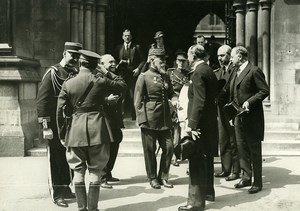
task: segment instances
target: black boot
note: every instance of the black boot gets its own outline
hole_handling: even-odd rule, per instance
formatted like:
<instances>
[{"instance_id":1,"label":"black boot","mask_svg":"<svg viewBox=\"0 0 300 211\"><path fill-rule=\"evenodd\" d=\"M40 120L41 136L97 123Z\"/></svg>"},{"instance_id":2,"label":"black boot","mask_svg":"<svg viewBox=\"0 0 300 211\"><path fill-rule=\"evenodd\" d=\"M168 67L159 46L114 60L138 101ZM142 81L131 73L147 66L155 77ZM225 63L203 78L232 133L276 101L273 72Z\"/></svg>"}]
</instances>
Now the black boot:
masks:
<instances>
[{"instance_id":1,"label":"black boot","mask_svg":"<svg viewBox=\"0 0 300 211\"><path fill-rule=\"evenodd\" d=\"M87 196L85 184L84 182L80 183L76 183L74 184L75 186L75 193L77 201L78 206L78 210L81 211L88 211L87 206Z\"/></svg>"},{"instance_id":2,"label":"black boot","mask_svg":"<svg viewBox=\"0 0 300 211\"><path fill-rule=\"evenodd\" d=\"M100 182L98 183L90 183L89 187L88 196L88 210L91 211L99 211L98 208L98 202L100 190Z\"/></svg>"}]
</instances>

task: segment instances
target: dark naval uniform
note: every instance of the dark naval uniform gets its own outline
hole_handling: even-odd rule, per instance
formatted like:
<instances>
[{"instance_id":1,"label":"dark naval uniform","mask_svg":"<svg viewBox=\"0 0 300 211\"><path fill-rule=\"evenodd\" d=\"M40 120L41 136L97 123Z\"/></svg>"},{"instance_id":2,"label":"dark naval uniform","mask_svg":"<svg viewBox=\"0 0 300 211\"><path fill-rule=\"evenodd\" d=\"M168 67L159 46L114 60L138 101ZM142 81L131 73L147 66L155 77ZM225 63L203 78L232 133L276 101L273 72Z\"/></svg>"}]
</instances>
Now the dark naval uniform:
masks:
<instances>
[{"instance_id":1,"label":"dark naval uniform","mask_svg":"<svg viewBox=\"0 0 300 211\"><path fill-rule=\"evenodd\" d=\"M169 170L173 152L173 144L170 130L172 126L170 111L168 100L177 97L173 90L171 82L167 74L163 75L156 70L151 68L149 70L139 76L137 82L135 90L135 96L134 100L138 123L141 128L143 148L147 175L150 181L159 178L157 179L167 180L169 175ZM156 147L156 141L157 139L162 150L162 152L159 171L157 176L157 166L155 153Z\"/></svg>"},{"instance_id":2,"label":"dark naval uniform","mask_svg":"<svg viewBox=\"0 0 300 211\"><path fill-rule=\"evenodd\" d=\"M71 175L69 167L66 158L65 153L66 149L60 142L58 135L56 120L56 109L58 96L60 92L63 82L68 79L74 76L79 71L74 68L68 68L63 59L60 63L50 67L44 76L40 85L37 97L37 110L39 121L40 122L45 118L48 122L48 126L52 129L53 133L53 139L48 141L48 145L47 149L50 168L49 177L49 185L50 193L54 202L60 197L64 198L64 189L70 185L71 179L70 175Z\"/></svg>"}]
</instances>

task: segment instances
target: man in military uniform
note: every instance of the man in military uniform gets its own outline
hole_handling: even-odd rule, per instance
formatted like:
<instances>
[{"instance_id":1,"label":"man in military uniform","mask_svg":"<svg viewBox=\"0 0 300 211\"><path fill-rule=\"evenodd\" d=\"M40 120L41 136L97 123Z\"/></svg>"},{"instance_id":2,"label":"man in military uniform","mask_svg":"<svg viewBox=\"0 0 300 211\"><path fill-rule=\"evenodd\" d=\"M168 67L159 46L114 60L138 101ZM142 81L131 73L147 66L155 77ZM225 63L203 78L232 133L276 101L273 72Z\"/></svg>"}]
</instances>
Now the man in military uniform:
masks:
<instances>
[{"instance_id":1,"label":"man in military uniform","mask_svg":"<svg viewBox=\"0 0 300 211\"><path fill-rule=\"evenodd\" d=\"M180 50L179 49L176 53L176 67L174 68L170 68L168 69L168 73L170 77L174 92L175 92L177 97L179 97L180 92L183 86L189 82L189 77L188 72L189 74L189 70L187 67L187 57L186 53ZM173 127L173 138L174 148L177 145L181 137L181 128L179 124L179 120L177 114L177 108L170 106L171 107L171 111L174 129ZM179 166L178 160L180 159L176 157L173 163L174 166Z\"/></svg>"},{"instance_id":2,"label":"man in military uniform","mask_svg":"<svg viewBox=\"0 0 300 211\"><path fill-rule=\"evenodd\" d=\"M71 180L69 167L66 160L65 149L61 144L58 136L56 120L56 114L57 98L60 92L63 82L78 73L78 70L75 68L78 63L79 54L78 50L82 49L82 44L71 42L66 42L64 47L63 58L60 63L50 67L45 74L39 88L37 98L37 107L38 119L43 127L43 134L44 138L49 140L47 149L50 168L49 176L48 180L50 192L53 201L57 206L67 207L68 205L63 198L76 198L69 187Z\"/></svg>"},{"instance_id":3,"label":"man in military uniform","mask_svg":"<svg viewBox=\"0 0 300 211\"><path fill-rule=\"evenodd\" d=\"M141 128L142 140L147 176L150 181L151 188L157 189L161 188L161 185L168 188L172 188L173 186L168 180L170 166L173 153L173 144L170 130L172 126L172 122L168 100L172 98L172 102L175 106L177 103L177 98L172 86L170 79L165 70L165 50L158 48L154 48L149 51L150 61L150 69L143 73L138 78L135 90L134 103L137 115L137 122ZM157 165L155 153L156 149L156 142L157 140L162 150L159 173L157 175Z\"/></svg>"},{"instance_id":4,"label":"man in military uniform","mask_svg":"<svg viewBox=\"0 0 300 211\"><path fill-rule=\"evenodd\" d=\"M66 157L71 169L74 170L74 183L77 202L79 210L89 210L94 211L98 210L98 202L100 187L101 174L109 159L110 147L110 143L112 139L111 131L103 110L103 106L106 96L113 92L119 92L126 88L126 83L122 80L110 80L109 71L101 73L107 77L96 77L93 73L97 67L100 56L92 51L80 50L81 54L79 59L80 71L77 76L65 82L62 87L58 100L57 109L57 119L59 132L61 131L64 121L64 110L69 110L73 111L71 123L66 132L65 139L61 140L67 148ZM88 195L86 191L85 178L85 173L88 168L89 172L89 179L90 181ZM91 87L89 91L87 87ZM62 139L65 137L59 137Z\"/></svg>"},{"instance_id":5,"label":"man in military uniform","mask_svg":"<svg viewBox=\"0 0 300 211\"><path fill-rule=\"evenodd\" d=\"M112 171L118 154L119 146L123 138L123 134L121 128L124 128L122 109L122 101L123 97L126 92L126 88L120 92L115 92L111 94L105 98L104 110L106 114L112 131L112 135L114 140L110 145L110 155L109 160L104 170L104 175L102 175L102 179L101 186L103 188L112 188L111 182L117 182L121 181L117 178L113 177L111 171ZM112 78L109 79L116 80L124 80L119 76L115 75L116 71L116 62L113 56L108 54L101 56L100 68L104 68L111 73Z\"/></svg>"},{"instance_id":6,"label":"man in military uniform","mask_svg":"<svg viewBox=\"0 0 300 211\"><path fill-rule=\"evenodd\" d=\"M230 83L236 70L230 61L231 47L227 45L222 45L218 50L218 58L221 68L214 70L218 80L227 80L224 86L219 93L217 99L218 119L219 141L221 161L222 167L222 171L218 173L215 173L215 177L225 177L226 181L234 180L239 178L240 168L238 156L237 146L235 134L234 127L229 124L230 119L223 110L224 105L229 102L230 92Z\"/></svg>"}]
</instances>

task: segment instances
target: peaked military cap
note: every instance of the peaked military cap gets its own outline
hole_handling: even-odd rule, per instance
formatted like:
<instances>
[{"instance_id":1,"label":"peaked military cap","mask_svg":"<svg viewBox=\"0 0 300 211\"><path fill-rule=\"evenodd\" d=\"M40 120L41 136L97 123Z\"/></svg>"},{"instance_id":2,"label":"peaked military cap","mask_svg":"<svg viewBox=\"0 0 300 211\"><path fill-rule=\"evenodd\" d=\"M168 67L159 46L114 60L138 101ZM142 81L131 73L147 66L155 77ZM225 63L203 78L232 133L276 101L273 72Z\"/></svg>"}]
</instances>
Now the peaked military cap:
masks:
<instances>
[{"instance_id":1,"label":"peaked military cap","mask_svg":"<svg viewBox=\"0 0 300 211\"><path fill-rule=\"evenodd\" d=\"M187 55L186 52L180 49L175 52L176 57L180 59L185 60L187 59Z\"/></svg>"},{"instance_id":2,"label":"peaked military cap","mask_svg":"<svg viewBox=\"0 0 300 211\"><path fill-rule=\"evenodd\" d=\"M78 51L82 49L82 44L73 42L65 42L64 50L67 51L76 53L80 53Z\"/></svg>"},{"instance_id":3,"label":"peaked military cap","mask_svg":"<svg viewBox=\"0 0 300 211\"><path fill-rule=\"evenodd\" d=\"M149 52L149 56L166 56L166 53L164 49L160 48L150 48Z\"/></svg>"},{"instance_id":4,"label":"peaked military cap","mask_svg":"<svg viewBox=\"0 0 300 211\"><path fill-rule=\"evenodd\" d=\"M80 59L83 60L87 61L88 62L93 62L98 63L98 62L101 57L100 55L94 52L86 50L79 50L79 53L81 53Z\"/></svg>"},{"instance_id":5,"label":"peaked military cap","mask_svg":"<svg viewBox=\"0 0 300 211\"><path fill-rule=\"evenodd\" d=\"M164 36L164 33L161 31L159 31L155 33L154 39L156 39Z\"/></svg>"}]
</instances>

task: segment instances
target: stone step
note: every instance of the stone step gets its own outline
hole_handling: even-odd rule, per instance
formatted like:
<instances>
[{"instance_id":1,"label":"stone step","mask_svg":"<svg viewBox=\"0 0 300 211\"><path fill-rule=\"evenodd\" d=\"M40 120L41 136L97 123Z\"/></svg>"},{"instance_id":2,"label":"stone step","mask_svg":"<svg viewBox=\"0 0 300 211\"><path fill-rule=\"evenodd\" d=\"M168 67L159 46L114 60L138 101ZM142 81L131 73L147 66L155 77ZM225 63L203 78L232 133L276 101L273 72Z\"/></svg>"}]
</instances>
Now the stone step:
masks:
<instances>
[{"instance_id":1,"label":"stone step","mask_svg":"<svg viewBox=\"0 0 300 211\"><path fill-rule=\"evenodd\" d=\"M300 156L300 140L266 140L261 143L263 144L262 145L263 155L285 156L292 155L296 155ZM140 138L124 138L124 139L120 145L119 154L118 156L129 157L139 157L143 156L143 153L142 142ZM46 147L36 147L27 151L26 155L29 156L46 156Z\"/></svg>"}]
</instances>

